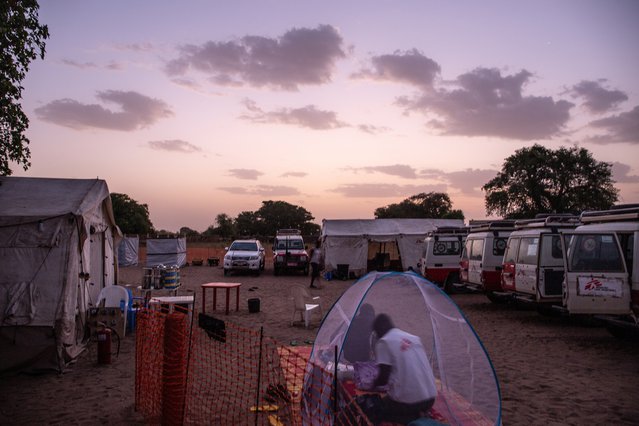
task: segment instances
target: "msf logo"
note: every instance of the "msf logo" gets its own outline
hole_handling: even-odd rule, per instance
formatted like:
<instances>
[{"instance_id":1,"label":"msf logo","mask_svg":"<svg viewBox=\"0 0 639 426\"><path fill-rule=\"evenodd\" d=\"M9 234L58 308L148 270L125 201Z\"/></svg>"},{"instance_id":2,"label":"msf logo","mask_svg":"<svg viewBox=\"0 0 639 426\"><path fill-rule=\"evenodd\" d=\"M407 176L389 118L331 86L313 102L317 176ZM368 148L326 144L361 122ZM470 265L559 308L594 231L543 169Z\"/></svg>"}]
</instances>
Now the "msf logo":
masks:
<instances>
[{"instance_id":1,"label":"msf logo","mask_svg":"<svg viewBox=\"0 0 639 426\"><path fill-rule=\"evenodd\" d=\"M412 344L410 340L406 339L402 339L400 346L400 350L403 352L409 350Z\"/></svg>"},{"instance_id":2,"label":"msf logo","mask_svg":"<svg viewBox=\"0 0 639 426\"><path fill-rule=\"evenodd\" d=\"M595 290L599 289L604 285L597 279L592 279L585 284L584 289L587 290Z\"/></svg>"}]
</instances>

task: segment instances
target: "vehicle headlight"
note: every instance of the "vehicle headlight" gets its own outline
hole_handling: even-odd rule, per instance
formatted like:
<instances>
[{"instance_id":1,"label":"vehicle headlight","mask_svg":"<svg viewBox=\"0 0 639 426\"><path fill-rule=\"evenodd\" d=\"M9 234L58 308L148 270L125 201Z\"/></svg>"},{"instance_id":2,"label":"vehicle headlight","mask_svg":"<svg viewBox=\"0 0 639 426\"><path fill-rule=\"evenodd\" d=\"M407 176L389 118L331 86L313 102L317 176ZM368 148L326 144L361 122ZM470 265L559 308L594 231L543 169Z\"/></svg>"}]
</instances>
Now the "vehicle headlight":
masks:
<instances>
[{"instance_id":1,"label":"vehicle headlight","mask_svg":"<svg viewBox=\"0 0 639 426\"><path fill-rule=\"evenodd\" d=\"M252 260L257 260L258 258L258 256L251 256L247 259Z\"/></svg>"},{"instance_id":2,"label":"vehicle headlight","mask_svg":"<svg viewBox=\"0 0 639 426\"><path fill-rule=\"evenodd\" d=\"M277 263L278 262L282 262L284 261L284 257L280 255L279 254L276 258Z\"/></svg>"},{"instance_id":3,"label":"vehicle headlight","mask_svg":"<svg viewBox=\"0 0 639 426\"><path fill-rule=\"evenodd\" d=\"M300 260L303 262L307 261L307 256L303 255L301 257L300 255Z\"/></svg>"}]
</instances>

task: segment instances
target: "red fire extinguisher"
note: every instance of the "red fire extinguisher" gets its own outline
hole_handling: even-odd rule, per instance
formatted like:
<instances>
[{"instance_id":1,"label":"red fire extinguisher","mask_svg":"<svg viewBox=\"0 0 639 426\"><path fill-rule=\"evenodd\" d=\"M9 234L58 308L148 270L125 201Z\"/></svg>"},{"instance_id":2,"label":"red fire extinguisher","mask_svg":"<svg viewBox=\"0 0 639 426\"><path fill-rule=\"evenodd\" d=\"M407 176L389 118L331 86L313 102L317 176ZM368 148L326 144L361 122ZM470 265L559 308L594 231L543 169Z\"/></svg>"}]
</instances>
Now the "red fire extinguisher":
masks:
<instances>
[{"instance_id":1,"label":"red fire extinguisher","mask_svg":"<svg viewBox=\"0 0 639 426\"><path fill-rule=\"evenodd\" d=\"M111 364L111 330L105 327L101 327L97 332L98 349L97 347L98 355L98 364Z\"/></svg>"}]
</instances>

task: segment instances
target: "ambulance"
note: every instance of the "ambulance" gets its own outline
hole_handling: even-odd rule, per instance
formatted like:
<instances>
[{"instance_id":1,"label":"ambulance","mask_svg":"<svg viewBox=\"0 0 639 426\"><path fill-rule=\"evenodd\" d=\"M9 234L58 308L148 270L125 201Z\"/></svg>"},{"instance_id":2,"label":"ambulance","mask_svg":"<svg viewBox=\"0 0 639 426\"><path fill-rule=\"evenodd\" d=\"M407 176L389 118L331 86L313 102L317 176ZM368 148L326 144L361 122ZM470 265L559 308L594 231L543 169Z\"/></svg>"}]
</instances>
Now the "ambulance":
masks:
<instances>
[{"instance_id":1,"label":"ambulance","mask_svg":"<svg viewBox=\"0 0 639 426\"><path fill-rule=\"evenodd\" d=\"M582 213L580 217L582 225L569 232L562 232L562 242L565 254L564 259L566 273L563 285L563 304L569 314L583 314L592 315L603 321L614 335L623 336L628 332L637 333L639 310L639 281L637 275L639 242L639 205L621 205L605 211L587 211Z\"/></svg>"},{"instance_id":2,"label":"ambulance","mask_svg":"<svg viewBox=\"0 0 639 426\"><path fill-rule=\"evenodd\" d=\"M501 279L503 258L507 245L507 241L510 234L514 229L514 220L501 220L497 221L473 223L471 222L462 253L460 263L460 285L468 289L485 293L491 302L498 303L505 301L504 297L498 294L501 290Z\"/></svg>"},{"instance_id":3,"label":"ambulance","mask_svg":"<svg viewBox=\"0 0 639 426\"><path fill-rule=\"evenodd\" d=\"M429 232L424 240L424 249L421 257L418 263L421 275L442 288L448 293L454 293L455 284L459 283L459 265L461 253L468 233L468 227L438 227L436 230Z\"/></svg>"},{"instance_id":4,"label":"ambulance","mask_svg":"<svg viewBox=\"0 0 639 426\"><path fill-rule=\"evenodd\" d=\"M553 305L562 306L562 286L564 279L564 258L559 230L574 230L580 223L578 215L539 215L533 219L519 220L515 221L515 229L509 236L507 246L503 260L501 280L501 295L510 296L519 301L536 304L539 310L552 309Z\"/></svg>"}]
</instances>

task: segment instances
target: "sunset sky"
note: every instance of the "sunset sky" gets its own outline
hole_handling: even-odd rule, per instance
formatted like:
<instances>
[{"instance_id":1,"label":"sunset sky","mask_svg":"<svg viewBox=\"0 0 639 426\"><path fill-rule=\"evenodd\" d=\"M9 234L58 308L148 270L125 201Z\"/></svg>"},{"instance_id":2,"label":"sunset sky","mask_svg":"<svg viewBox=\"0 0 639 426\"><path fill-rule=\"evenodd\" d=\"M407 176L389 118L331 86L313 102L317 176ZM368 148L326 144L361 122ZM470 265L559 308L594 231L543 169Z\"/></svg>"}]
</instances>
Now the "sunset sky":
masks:
<instances>
[{"instance_id":1,"label":"sunset sky","mask_svg":"<svg viewBox=\"0 0 639 426\"><path fill-rule=\"evenodd\" d=\"M148 206L154 227L177 232L183 225L203 232L220 212L235 217L239 212L259 210L264 200L280 200L304 207L321 223L322 219L373 218L374 210L421 192L445 192L469 220L486 218L482 186L497 174L506 158L518 149L538 143L553 149L577 145L588 149L598 161L611 162L621 202L639 202L639 2L634 0L462 1L250 1L214 2L41 0L40 21L50 27L45 60L35 60L24 83L23 107L28 116L32 167L27 171L12 163L15 176L105 179L111 192L123 193Z\"/></svg>"}]
</instances>

